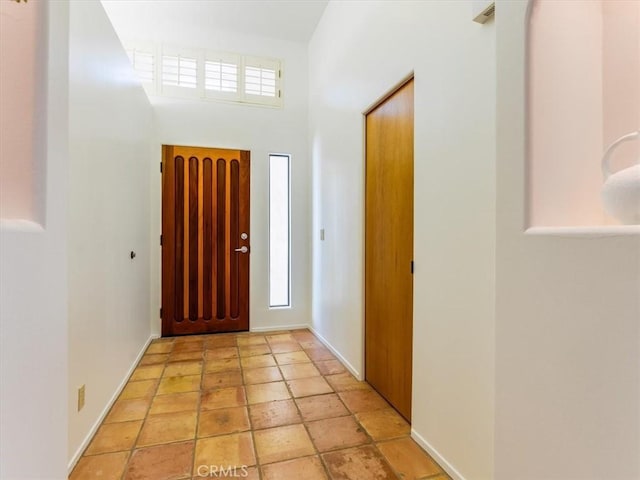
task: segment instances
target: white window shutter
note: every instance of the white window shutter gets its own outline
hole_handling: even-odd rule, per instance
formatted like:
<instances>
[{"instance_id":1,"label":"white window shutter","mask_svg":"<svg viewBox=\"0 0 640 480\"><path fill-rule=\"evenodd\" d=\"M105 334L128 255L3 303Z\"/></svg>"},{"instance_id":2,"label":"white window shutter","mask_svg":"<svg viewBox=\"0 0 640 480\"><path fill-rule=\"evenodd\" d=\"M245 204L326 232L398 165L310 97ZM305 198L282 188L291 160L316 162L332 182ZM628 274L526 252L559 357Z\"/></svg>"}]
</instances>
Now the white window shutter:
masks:
<instances>
[{"instance_id":1,"label":"white window shutter","mask_svg":"<svg viewBox=\"0 0 640 480\"><path fill-rule=\"evenodd\" d=\"M162 82L163 86L172 86L190 88L197 88L197 59L181 56L163 55L162 60Z\"/></svg>"},{"instance_id":2,"label":"white window shutter","mask_svg":"<svg viewBox=\"0 0 640 480\"><path fill-rule=\"evenodd\" d=\"M282 66L279 60L228 53L212 52L201 49L188 49L162 45L136 45L129 45L127 53L136 72L148 94L170 97L208 99L267 106L278 107L282 106Z\"/></svg>"},{"instance_id":3,"label":"white window shutter","mask_svg":"<svg viewBox=\"0 0 640 480\"><path fill-rule=\"evenodd\" d=\"M204 97L209 98L233 101L240 101L241 58L239 55L210 52L205 52L204 57Z\"/></svg>"},{"instance_id":4,"label":"white window shutter","mask_svg":"<svg viewBox=\"0 0 640 480\"><path fill-rule=\"evenodd\" d=\"M281 96L281 66L279 61L254 57L245 57L244 68L244 88L245 100L251 103L256 103L268 105L279 105Z\"/></svg>"},{"instance_id":5,"label":"white window shutter","mask_svg":"<svg viewBox=\"0 0 640 480\"><path fill-rule=\"evenodd\" d=\"M161 94L173 97L186 97L195 98L202 97L202 84L200 71L203 67L201 54L196 50L178 48L162 46L159 85Z\"/></svg>"},{"instance_id":6,"label":"white window shutter","mask_svg":"<svg viewBox=\"0 0 640 480\"><path fill-rule=\"evenodd\" d=\"M149 52L145 52L134 50L134 56L133 65L136 72L143 83L153 83L155 70L154 57L153 53Z\"/></svg>"},{"instance_id":7,"label":"white window shutter","mask_svg":"<svg viewBox=\"0 0 640 480\"><path fill-rule=\"evenodd\" d=\"M144 45L132 45L127 48L126 52L137 76L148 94L155 94L156 70L156 61L155 48L151 45L142 44Z\"/></svg>"}]
</instances>

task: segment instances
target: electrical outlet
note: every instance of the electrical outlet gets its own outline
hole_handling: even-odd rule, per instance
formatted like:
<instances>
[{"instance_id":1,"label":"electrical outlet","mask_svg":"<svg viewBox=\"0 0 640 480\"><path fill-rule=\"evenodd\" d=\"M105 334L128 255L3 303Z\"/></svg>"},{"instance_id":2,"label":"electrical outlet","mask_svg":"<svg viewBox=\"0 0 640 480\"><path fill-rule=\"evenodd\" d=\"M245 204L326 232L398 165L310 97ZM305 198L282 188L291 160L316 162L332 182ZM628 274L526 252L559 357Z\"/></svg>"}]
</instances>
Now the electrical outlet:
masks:
<instances>
[{"instance_id":1,"label":"electrical outlet","mask_svg":"<svg viewBox=\"0 0 640 480\"><path fill-rule=\"evenodd\" d=\"M78 412L81 411L85 404L85 386L84 384L78 388L77 401L77 408Z\"/></svg>"}]
</instances>

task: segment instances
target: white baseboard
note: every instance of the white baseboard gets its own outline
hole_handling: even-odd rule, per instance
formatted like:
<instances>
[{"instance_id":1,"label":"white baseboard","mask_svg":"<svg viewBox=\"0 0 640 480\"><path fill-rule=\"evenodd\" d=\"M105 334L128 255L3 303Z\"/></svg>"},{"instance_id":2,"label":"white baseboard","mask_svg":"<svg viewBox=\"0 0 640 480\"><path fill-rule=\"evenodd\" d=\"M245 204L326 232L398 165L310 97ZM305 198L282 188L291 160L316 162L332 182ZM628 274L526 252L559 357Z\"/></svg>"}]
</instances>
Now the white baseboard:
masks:
<instances>
[{"instance_id":1,"label":"white baseboard","mask_svg":"<svg viewBox=\"0 0 640 480\"><path fill-rule=\"evenodd\" d=\"M249 332L253 332L257 333L275 331L292 330L305 329L310 328L308 324L296 324L292 325L282 325L263 327L251 327Z\"/></svg>"},{"instance_id":2,"label":"white baseboard","mask_svg":"<svg viewBox=\"0 0 640 480\"><path fill-rule=\"evenodd\" d=\"M311 326L307 326L308 329L329 349L341 362L358 380L363 380L359 371L353 367L353 365L345 358L342 355L333 345Z\"/></svg>"},{"instance_id":3,"label":"white baseboard","mask_svg":"<svg viewBox=\"0 0 640 480\"><path fill-rule=\"evenodd\" d=\"M466 480L464 476L461 474L433 447L418 433L412 427L411 432L411 437L446 471L453 480Z\"/></svg>"},{"instance_id":4,"label":"white baseboard","mask_svg":"<svg viewBox=\"0 0 640 480\"><path fill-rule=\"evenodd\" d=\"M99 416L85 437L85 438L68 463L68 473L70 474L90 442L114 403L124 388L147 348L153 339L159 338L158 334L151 334L147 340L116 390Z\"/></svg>"}]
</instances>

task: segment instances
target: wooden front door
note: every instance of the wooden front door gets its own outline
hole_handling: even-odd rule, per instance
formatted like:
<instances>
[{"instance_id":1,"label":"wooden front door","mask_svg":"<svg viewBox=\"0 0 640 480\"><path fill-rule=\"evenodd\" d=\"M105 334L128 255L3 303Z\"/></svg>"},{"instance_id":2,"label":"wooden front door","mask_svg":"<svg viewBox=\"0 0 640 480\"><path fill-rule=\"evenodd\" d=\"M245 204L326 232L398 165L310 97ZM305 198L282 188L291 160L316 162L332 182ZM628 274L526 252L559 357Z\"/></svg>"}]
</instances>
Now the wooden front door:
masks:
<instances>
[{"instance_id":1,"label":"wooden front door","mask_svg":"<svg viewBox=\"0 0 640 480\"><path fill-rule=\"evenodd\" d=\"M249 330L249 205L250 159L247 151L163 145L162 184L162 336Z\"/></svg>"},{"instance_id":2,"label":"wooden front door","mask_svg":"<svg viewBox=\"0 0 640 480\"><path fill-rule=\"evenodd\" d=\"M413 80L410 80L366 115L366 177L365 254L365 379L400 412L407 420L411 419L413 305L413 179L414 109Z\"/></svg>"}]
</instances>

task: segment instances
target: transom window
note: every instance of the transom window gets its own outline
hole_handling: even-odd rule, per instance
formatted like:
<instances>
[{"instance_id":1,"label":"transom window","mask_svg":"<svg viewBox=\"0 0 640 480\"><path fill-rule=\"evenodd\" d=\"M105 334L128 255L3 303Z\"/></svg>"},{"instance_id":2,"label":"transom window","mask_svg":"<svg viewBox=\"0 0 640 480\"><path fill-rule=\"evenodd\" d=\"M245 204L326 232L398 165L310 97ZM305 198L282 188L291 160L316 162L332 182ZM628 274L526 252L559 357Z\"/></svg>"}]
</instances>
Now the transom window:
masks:
<instances>
[{"instance_id":1,"label":"transom window","mask_svg":"<svg viewBox=\"0 0 640 480\"><path fill-rule=\"evenodd\" d=\"M276 71L272 69L248 66L245 66L245 93L253 95L258 95L270 97L276 97Z\"/></svg>"},{"instance_id":2,"label":"transom window","mask_svg":"<svg viewBox=\"0 0 640 480\"><path fill-rule=\"evenodd\" d=\"M137 75L143 83L150 83L154 82L155 72L155 61L153 53L135 49L129 49L127 53Z\"/></svg>"},{"instance_id":3,"label":"transom window","mask_svg":"<svg viewBox=\"0 0 640 480\"><path fill-rule=\"evenodd\" d=\"M282 66L279 60L244 55L214 52L198 49L183 49L166 46L132 46L126 50L133 66L149 95L209 99L278 107L282 106Z\"/></svg>"},{"instance_id":4,"label":"transom window","mask_svg":"<svg viewBox=\"0 0 640 480\"><path fill-rule=\"evenodd\" d=\"M175 86L189 88L197 88L197 60L193 58L166 55L162 57L162 85Z\"/></svg>"},{"instance_id":5,"label":"transom window","mask_svg":"<svg viewBox=\"0 0 640 480\"><path fill-rule=\"evenodd\" d=\"M238 89L238 67L236 64L219 61L205 61L205 89L208 90L223 92L236 93Z\"/></svg>"}]
</instances>

